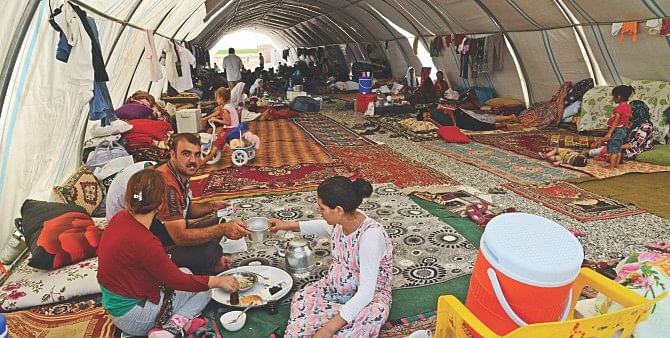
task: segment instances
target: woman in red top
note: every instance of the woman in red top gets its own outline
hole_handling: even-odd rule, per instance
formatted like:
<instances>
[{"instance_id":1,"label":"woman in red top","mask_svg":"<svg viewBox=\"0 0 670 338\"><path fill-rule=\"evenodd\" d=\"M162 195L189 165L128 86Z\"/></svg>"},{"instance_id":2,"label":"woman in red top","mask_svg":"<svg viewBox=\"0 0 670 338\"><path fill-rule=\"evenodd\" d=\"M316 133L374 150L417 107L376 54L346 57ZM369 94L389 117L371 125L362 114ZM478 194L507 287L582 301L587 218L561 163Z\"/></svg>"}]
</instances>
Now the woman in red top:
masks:
<instances>
[{"instance_id":1,"label":"woman in red top","mask_svg":"<svg viewBox=\"0 0 670 338\"><path fill-rule=\"evenodd\" d=\"M133 175L128 182L125 197L126 209L119 212L111 219L104 233L98 250L99 266L97 277L102 291L102 304L110 314L115 325L127 334L154 337L174 337L177 333L198 328L203 324L201 320L193 320L204 308L210 300L211 296L208 290L214 288L222 288L230 293L240 289L237 280L231 276L211 276L193 275L186 269L180 269L169 259L160 242L148 229L157 212L167 185L162 175L153 169L144 169Z\"/></svg>"},{"instance_id":2,"label":"woman in red top","mask_svg":"<svg viewBox=\"0 0 670 338\"><path fill-rule=\"evenodd\" d=\"M444 80L444 75L442 71L438 71L436 74L436 79L434 83L435 93L438 99L443 97L445 92L449 89L449 85L448 85L447 81Z\"/></svg>"}]
</instances>

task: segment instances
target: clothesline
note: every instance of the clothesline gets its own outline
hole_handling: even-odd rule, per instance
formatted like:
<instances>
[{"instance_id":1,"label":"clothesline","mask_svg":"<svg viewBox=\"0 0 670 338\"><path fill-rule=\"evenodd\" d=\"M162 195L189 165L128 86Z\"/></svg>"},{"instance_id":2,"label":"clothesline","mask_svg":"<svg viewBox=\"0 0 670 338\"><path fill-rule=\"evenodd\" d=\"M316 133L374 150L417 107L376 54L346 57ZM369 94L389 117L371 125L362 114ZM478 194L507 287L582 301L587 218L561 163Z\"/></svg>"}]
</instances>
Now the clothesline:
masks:
<instances>
[{"instance_id":1,"label":"clothesline","mask_svg":"<svg viewBox=\"0 0 670 338\"><path fill-rule=\"evenodd\" d=\"M127 21L121 20L117 18L111 16L93 7L78 0L69 0L69 1L94 13L109 20L113 21L122 25L130 27L139 30L143 31L147 31L148 29L138 26ZM163 37L169 40L176 40L176 39L167 36L157 32L153 32L153 34ZM184 42L184 40L177 40L178 41Z\"/></svg>"}]
</instances>

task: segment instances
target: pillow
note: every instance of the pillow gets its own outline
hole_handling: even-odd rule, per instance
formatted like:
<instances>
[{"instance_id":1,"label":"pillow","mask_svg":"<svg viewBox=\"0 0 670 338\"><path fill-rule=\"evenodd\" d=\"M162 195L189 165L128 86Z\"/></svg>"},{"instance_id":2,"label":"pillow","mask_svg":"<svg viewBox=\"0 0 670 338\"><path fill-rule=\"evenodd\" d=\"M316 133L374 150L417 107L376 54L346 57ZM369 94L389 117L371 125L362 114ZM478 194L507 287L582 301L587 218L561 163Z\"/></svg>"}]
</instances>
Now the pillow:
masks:
<instances>
[{"instance_id":1,"label":"pillow","mask_svg":"<svg viewBox=\"0 0 670 338\"><path fill-rule=\"evenodd\" d=\"M133 103L126 103L115 110L115 114L116 114L118 118L130 120L134 119L138 119L147 118L152 113L152 109L141 104Z\"/></svg>"},{"instance_id":2,"label":"pillow","mask_svg":"<svg viewBox=\"0 0 670 338\"><path fill-rule=\"evenodd\" d=\"M485 104L491 106L496 107L503 106L510 107L523 106L522 102L516 99L506 98L492 98L485 102Z\"/></svg>"},{"instance_id":3,"label":"pillow","mask_svg":"<svg viewBox=\"0 0 670 338\"><path fill-rule=\"evenodd\" d=\"M670 145L654 145L654 148L651 150L643 152L637 155L636 160L642 162L651 163L661 165L670 165Z\"/></svg>"},{"instance_id":4,"label":"pillow","mask_svg":"<svg viewBox=\"0 0 670 338\"><path fill-rule=\"evenodd\" d=\"M438 128L432 123L427 121L419 121L414 118L408 118L399 121L399 124L405 128L413 132L426 132L434 130Z\"/></svg>"},{"instance_id":5,"label":"pillow","mask_svg":"<svg viewBox=\"0 0 670 338\"><path fill-rule=\"evenodd\" d=\"M61 302L77 297L97 294L101 292L96 278L98 267L97 257L52 271L40 270L28 266L28 259L18 262L15 269L0 289L0 310L4 312Z\"/></svg>"},{"instance_id":6,"label":"pillow","mask_svg":"<svg viewBox=\"0 0 670 338\"><path fill-rule=\"evenodd\" d=\"M437 132L439 136L447 142L452 143L467 143L471 141L468 136L462 133L460 129L456 126L443 126L438 128Z\"/></svg>"},{"instance_id":7,"label":"pillow","mask_svg":"<svg viewBox=\"0 0 670 338\"><path fill-rule=\"evenodd\" d=\"M55 269L81 261L96 256L97 248L103 232L93 221L84 208L75 205L59 203L30 200L25 201L21 208L22 218L16 220L17 227L24 235L32 256L28 265L35 268L50 270Z\"/></svg>"},{"instance_id":8,"label":"pillow","mask_svg":"<svg viewBox=\"0 0 670 338\"><path fill-rule=\"evenodd\" d=\"M82 165L77 172L70 177L63 185L54 187L55 191L62 202L77 205L83 207L89 215L93 215L100 205L103 200L103 194L102 189L97 179L92 172L89 171L85 165Z\"/></svg>"}]
</instances>

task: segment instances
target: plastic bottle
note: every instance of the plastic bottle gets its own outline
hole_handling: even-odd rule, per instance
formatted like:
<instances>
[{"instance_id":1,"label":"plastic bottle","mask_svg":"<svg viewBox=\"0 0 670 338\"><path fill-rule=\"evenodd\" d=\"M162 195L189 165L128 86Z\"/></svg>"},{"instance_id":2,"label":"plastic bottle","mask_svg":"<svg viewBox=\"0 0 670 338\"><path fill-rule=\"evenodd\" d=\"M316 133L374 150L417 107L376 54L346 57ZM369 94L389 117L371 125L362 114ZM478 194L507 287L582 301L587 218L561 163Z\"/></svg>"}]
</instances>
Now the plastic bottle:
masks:
<instances>
[{"instance_id":1,"label":"plastic bottle","mask_svg":"<svg viewBox=\"0 0 670 338\"><path fill-rule=\"evenodd\" d=\"M293 91L292 79L290 79L288 83L288 86L287 91Z\"/></svg>"},{"instance_id":2,"label":"plastic bottle","mask_svg":"<svg viewBox=\"0 0 670 338\"><path fill-rule=\"evenodd\" d=\"M0 314L0 338L7 338L9 337L8 330L6 320L7 319L3 316L5 315Z\"/></svg>"}]
</instances>

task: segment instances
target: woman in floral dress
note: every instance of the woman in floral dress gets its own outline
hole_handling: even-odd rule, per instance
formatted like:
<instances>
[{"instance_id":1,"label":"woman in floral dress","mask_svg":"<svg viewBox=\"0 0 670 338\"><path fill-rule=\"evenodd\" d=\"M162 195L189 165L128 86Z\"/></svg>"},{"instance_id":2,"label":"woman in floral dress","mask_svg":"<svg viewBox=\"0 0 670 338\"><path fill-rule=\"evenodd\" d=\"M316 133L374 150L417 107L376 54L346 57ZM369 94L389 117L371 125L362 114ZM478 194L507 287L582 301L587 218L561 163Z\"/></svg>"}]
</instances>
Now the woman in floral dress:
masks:
<instances>
[{"instance_id":1,"label":"woman in floral dress","mask_svg":"<svg viewBox=\"0 0 670 338\"><path fill-rule=\"evenodd\" d=\"M324 220L300 221L284 221L272 218L270 232L282 230L299 231L303 234L330 235L333 260L327 275L320 280L308 285L293 296L290 319L285 333L286 337L378 337L382 325L387 320L391 305L392 245L382 225L367 216L358 209L363 199L371 195L372 187L369 182L359 178L353 182L342 176L328 178L317 188L317 207Z\"/></svg>"}]
</instances>

